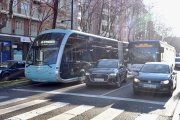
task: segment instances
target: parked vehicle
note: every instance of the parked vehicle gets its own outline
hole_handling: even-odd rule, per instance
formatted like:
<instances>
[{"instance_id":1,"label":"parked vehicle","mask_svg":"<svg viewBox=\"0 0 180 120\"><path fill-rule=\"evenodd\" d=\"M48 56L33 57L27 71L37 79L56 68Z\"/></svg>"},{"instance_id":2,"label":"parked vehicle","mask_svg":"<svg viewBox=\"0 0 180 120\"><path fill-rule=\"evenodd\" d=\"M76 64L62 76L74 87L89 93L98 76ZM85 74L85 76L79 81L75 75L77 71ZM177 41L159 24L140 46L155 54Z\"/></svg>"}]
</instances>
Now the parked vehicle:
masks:
<instances>
[{"instance_id":1,"label":"parked vehicle","mask_svg":"<svg viewBox=\"0 0 180 120\"><path fill-rule=\"evenodd\" d=\"M156 62L147 62L141 69L138 75L134 78L133 85L133 89L135 94L138 94L140 91L145 92L151 92L168 93L170 95L172 95L173 92L176 87L177 83L177 72L176 74L173 70L173 66L166 63Z\"/></svg>"},{"instance_id":2,"label":"parked vehicle","mask_svg":"<svg viewBox=\"0 0 180 120\"><path fill-rule=\"evenodd\" d=\"M120 87L122 82L125 81L126 81L127 75L127 71L126 67L122 64L122 62L117 59L101 59L97 61L93 68L89 69L86 73L86 78L85 82L87 87L94 85L105 85L103 84L115 85L116 87Z\"/></svg>"},{"instance_id":3,"label":"parked vehicle","mask_svg":"<svg viewBox=\"0 0 180 120\"><path fill-rule=\"evenodd\" d=\"M175 68L178 69L180 68L180 57L176 57L175 60Z\"/></svg>"},{"instance_id":4,"label":"parked vehicle","mask_svg":"<svg viewBox=\"0 0 180 120\"><path fill-rule=\"evenodd\" d=\"M9 61L4 62L0 64L0 79L3 80L18 79L16 78L24 77L25 62L23 61L7 60Z\"/></svg>"}]
</instances>

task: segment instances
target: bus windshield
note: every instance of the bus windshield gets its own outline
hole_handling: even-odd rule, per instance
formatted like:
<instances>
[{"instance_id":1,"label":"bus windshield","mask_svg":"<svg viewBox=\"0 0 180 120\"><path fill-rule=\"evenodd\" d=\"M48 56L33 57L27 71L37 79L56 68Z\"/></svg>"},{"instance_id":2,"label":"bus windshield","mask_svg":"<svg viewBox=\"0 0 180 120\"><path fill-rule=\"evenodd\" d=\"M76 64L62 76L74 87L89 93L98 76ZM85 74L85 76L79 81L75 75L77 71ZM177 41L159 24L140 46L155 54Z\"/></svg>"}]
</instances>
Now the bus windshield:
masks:
<instances>
[{"instance_id":1,"label":"bus windshield","mask_svg":"<svg viewBox=\"0 0 180 120\"><path fill-rule=\"evenodd\" d=\"M140 64L144 64L146 62L156 62L158 58L157 59L158 47L154 46L148 47L138 47L134 45L132 46L130 46L129 51L129 57L131 62L133 63Z\"/></svg>"},{"instance_id":2,"label":"bus windshield","mask_svg":"<svg viewBox=\"0 0 180 120\"><path fill-rule=\"evenodd\" d=\"M61 43L64 36L64 34L60 33L46 33L48 34L44 34L37 37L33 43L31 48L28 54L27 59L27 63L32 64L40 65L40 64L44 65L45 64L49 65L50 64L55 64L57 59L58 54Z\"/></svg>"}]
</instances>

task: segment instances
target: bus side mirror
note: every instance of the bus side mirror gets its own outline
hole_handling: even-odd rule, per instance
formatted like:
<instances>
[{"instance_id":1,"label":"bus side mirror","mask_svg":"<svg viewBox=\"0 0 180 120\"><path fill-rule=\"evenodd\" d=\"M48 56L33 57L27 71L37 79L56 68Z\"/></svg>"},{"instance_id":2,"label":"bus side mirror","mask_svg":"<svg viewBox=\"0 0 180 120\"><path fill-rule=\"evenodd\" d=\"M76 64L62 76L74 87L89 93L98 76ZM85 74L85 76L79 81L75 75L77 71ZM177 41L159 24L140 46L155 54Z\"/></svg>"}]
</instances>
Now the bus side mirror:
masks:
<instances>
[{"instance_id":1,"label":"bus side mirror","mask_svg":"<svg viewBox=\"0 0 180 120\"><path fill-rule=\"evenodd\" d=\"M164 53L164 47L160 47L160 53Z\"/></svg>"}]
</instances>

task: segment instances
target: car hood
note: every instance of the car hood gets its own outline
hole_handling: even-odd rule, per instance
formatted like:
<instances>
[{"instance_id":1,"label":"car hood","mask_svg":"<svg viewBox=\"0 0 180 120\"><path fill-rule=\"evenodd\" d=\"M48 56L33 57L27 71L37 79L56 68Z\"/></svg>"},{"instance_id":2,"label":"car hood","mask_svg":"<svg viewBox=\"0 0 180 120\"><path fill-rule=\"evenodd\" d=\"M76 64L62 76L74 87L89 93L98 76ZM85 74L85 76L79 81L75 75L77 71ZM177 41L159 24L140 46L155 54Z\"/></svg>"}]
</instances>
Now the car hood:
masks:
<instances>
[{"instance_id":1,"label":"car hood","mask_svg":"<svg viewBox=\"0 0 180 120\"><path fill-rule=\"evenodd\" d=\"M88 71L93 74L99 73L103 74L114 73L118 72L118 69L114 68L92 68Z\"/></svg>"},{"instance_id":2,"label":"car hood","mask_svg":"<svg viewBox=\"0 0 180 120\"><path fill-rule=\"evenodd\" d=\"M141 71L137 77L139 80L153 80L151 81L156 80L154 81L168 80L170 78L170 74L154 73L143 73Z\"/></svg>"}]
</instances>

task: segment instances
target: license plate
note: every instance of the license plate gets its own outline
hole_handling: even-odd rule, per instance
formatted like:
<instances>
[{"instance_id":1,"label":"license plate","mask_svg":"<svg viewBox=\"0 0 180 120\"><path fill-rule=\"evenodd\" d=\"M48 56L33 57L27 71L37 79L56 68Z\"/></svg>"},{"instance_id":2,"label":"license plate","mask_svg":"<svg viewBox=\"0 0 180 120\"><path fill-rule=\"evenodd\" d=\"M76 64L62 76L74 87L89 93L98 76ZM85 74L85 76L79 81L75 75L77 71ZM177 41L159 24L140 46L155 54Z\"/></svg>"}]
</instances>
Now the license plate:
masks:
<instances>
[{"instance_id":1,"label":"license plate","mask_svg":"<svg viewBox=\"0 0 180 120\"><path fill-rule=\"evenodd\" d=\"M147 84L143 84L143 87L148 88L156 88L156 85Z\"/></svg>"},{"instance_id":2,"label":"license plate","mask_svg":"<svg viewBox=\"0 0 180 120\"><path fill-rule=\"evenodd\" d=\"M104 79L102 78L94 78L94 81L100 82L104 82Z\"/></svg>"}]
</instances>

